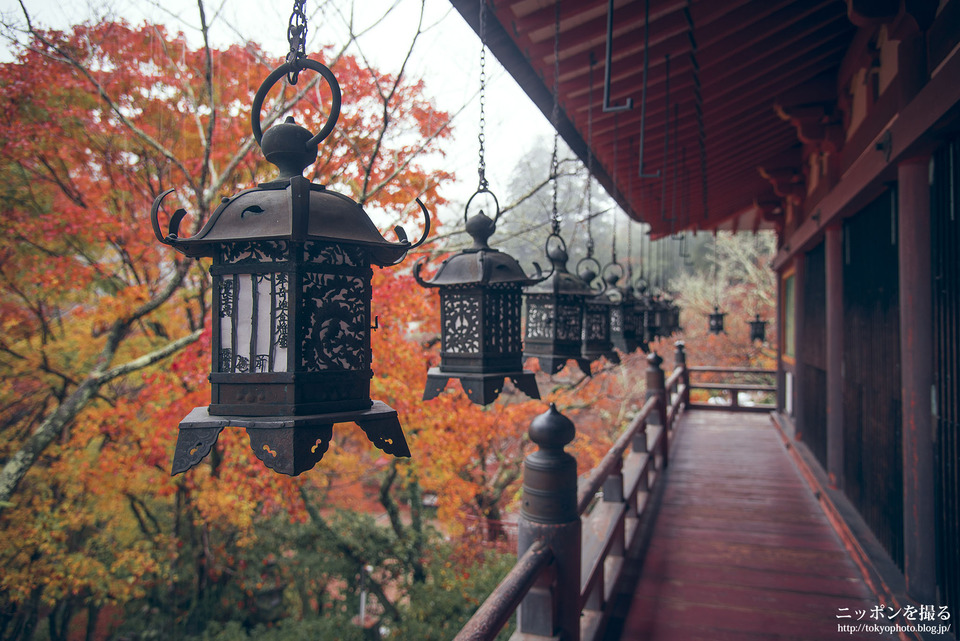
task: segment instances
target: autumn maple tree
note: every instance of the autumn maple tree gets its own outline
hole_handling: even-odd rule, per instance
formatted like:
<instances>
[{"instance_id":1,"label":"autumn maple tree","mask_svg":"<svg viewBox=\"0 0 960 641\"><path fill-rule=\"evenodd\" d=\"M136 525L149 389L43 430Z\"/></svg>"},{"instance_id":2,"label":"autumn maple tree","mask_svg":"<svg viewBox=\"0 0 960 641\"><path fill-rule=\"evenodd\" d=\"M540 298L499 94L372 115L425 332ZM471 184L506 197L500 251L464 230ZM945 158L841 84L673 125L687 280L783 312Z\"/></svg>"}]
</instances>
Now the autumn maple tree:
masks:
<instances>
[{"instance_id":1,"label":"autumn maple tree","mask_svg":"<svg viewBox=\"0 0 960 641\"><path fill-rule=\"evenodd\" d=\"M227 435L214 455L246 460L246 464L218 465L184 479L167 479L170 448L178 420L193 407L209 403L208 277L204 265L180 257L153 239L148 219L151 201L168 187L191 214L183 228L196 231L218 199L272 176L249 135L250 101L262 79L276 63L251 43L218 51L205 43L197 48L159 26L104 22L63 32L34 30L14 61L0 66L2 208L0 251L0 427L5 435L0 451L0 539L5 570L0 595L15 624L30 629L39 603L49 603L63 620L81 603L95 610L103 605L145 595L154 586L177 579L169 556L189 530L229 524L234 540L261 511L300 501L292 483L252 471L247 450L234 435ZM447 132L447 116L422 97L422 84L378 72L354 58L327 51L324 61L335 70L345 97L339 128L325 143L312 175L399 221L417 196L436 206L446 173L424 170L417 159L435 150ZM283 89L263 111L265 127L296 103L299 122L318 130L329 108L328 94L314 78ZM158 515L156 500L166 501L174 512ZM217 573L205 558L205 582Z\"/></svg>"},{"instance_id":2,"label":"autumn maple tree","mask_svg":"<svg viewBox=\"0 0 960 641\"><path fill-rule=\"evenodd\" d=\"M181 233L194 234L221 198L275 177L250 135L250 101L263 78L279 62L251 43L219 49L210 46L201 3L201 45L158 26L103 22L59 32L32 28L13 62L0 65L0 186L0 432L0 639L30 639L44 618L50 639L68 639L80 619L90 640L119 629L129 639L139 630L166 637L201 634L211 622L224 622L224 640L260 625L326 625L349 638L343 625L362 586L370 594L374 617L401 638L442 638L438 625L426 622L428 602L447 628L470 611L499 568L484 545L448 546L443 538L465 534L475 522L499 523L517 496L529 422L552 401L579 424L573 449L583 473L593 465L640 399L643 357L633 354L620 369L598 361L592 379L567 371L554 381L541 374L542 402L508 392L487 409L473 406L455 386L428 404L421 401L426 370L437 361L437 294L420 291L407 268L376 270L373 306L381 325L373 335L373 396L397 409L414 457L402 460L385 457L352 425L336 426L330 449L316 469L295 479L272 473L253 456L242 429L226 429L205 463L174 479L168 472L178 422L193 408L210 403L209 264L188 260L155 241L148 219L151 202L169 187L188 214ZM407 222L418 197L434 211L451 176L422 162L448 137L450 116L434 107L418 80L375 70L362 58L327 49L317 55L337 76L345 98L339 124L306 176L350 196L381 220ZM297 85L274 88L261 115L264 129L291 108L298 122L316 132L329 111L329 91L306 72ZM439 258L447 248L436 241L422 249ZM437 510L425 506L424 495L437 496ZM503 535L499 525L486 529L488 539ZM240 616L239 631L227 623Z\"/></svg>"}]
</instances>

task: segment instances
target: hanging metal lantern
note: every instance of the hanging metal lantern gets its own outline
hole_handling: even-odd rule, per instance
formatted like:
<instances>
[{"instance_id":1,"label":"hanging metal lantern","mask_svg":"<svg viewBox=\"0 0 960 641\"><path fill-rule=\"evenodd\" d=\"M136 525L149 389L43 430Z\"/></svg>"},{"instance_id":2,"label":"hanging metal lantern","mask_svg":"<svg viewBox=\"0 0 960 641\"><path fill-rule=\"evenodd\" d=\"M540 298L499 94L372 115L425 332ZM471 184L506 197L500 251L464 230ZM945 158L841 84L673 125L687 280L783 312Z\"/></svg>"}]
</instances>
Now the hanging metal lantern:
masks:
<instances>
[{"instance_id":1,"label":"hanging metal lantern","mask_svg":"<svg viewBox=\"0 0 960 641\"><path fill-rule=\"evenodd\" d=\"M634 303L632 308L632 312L636 325L636 334L640 349L645 353L649 352L649 342L655 340L655 328L649 325L654 322L651 316L652 310L651 299L648 292L648 286L646 280L640 276L632 286Z\"/></svg>"},{"instance_id":2,"label":"hanging metal lantern","mask_svg":"<svg viewBox=\"0 0 960 641\"><path fill-rule=\"evenodd\" d=\"M209 407L195 408L180 424L172 473L186 472L208 454L224 426L246 427L252 449L264 464L276 471L294 476L312 468L328 449L334 423L355 422L378 448L397 457L410 455L395 409L370 398L371 362L371 265L388 266L400 263L409 250L421 244L429 231L429 214L418 200L425 219L424 236L412 245L401 228L396 228L400 243L386 241L357 202L303 178L302 171L316 160L318 144L331 132L339 116L340 88L330 69L306 58L284 63L268 76L253 99L251 129L267 160L280 168L279 178L224 199L201 230L191 238L180 238L177 230L185 212L179 209L170 220L168 235L161 234L157 213L166 192L153 203L151 218L157 239L189 257L213 257L212 399ZM332 88L333 102L327 123L316 136L290 119L261 133L260 112L265 95L282 76L307 68L319 72Z\"/></svg>"},{"instance_id":3,"label":"hanging metal lantern","mask_svg":"<svg viewBox=\"0 0 960 641\"><path fill-rule=\"evenodd\" d=\"M765 342L765 330L767 323L767 321L761 319L757 313L754 320L749 321L750 329L750 340L753 341Z\"/></svg>"},{"instance_id":4,"label":"hanging metal lantern","mask_svg":"<svg viewBox=\"0 0 960 641\"><path fill-rule=\"evenodd\" d=\"M638 335L638 319L642 321L642 310L640 316L636 312L636 306L638 302L632 294L629 288L624 289L616 285L623 275L623 267L618 263L610 263L604 268L603 277L606 284L605 294L610 302L610 326L611 340L615 348L627 354L634 352L638 347L642 336ZM614 268L619 268L619 275Z\"/></svg>"},{"instance_id":5,"label":"hanging metal lantern","mask_svg":"<svg viewBox=\"0 0 960 641\"><path fill-rule=\"evenodd\" d=\"M558 373L569 360L574 360L585 374L590 375L590 361L582 356L582 340L584 299L595 294L580 277L569 272L567 268L568 255L564 241L558 234L551 234L546 243L546 253L552 264L552 273L538 284L523 289L526 302L526 323L523 357L538 357L542 369L552 374ZM554 247L550 246L551 240L555 240Z\"/></svg>"},{"instance_id":6,"label":"hanging metal lantern","mask_svg":"<svg viewBox=\"0 0 960 641\"><path fill-rule=\"evenodd\" d=\"M649 343L657 340L662 334L662 308L659 293L655 290L647 295L647 305L644 311L645 332L645 340Z\"/></svg>"},{"instance_id":7,"label":"hanging metal lantern","mask_svg":"<svg viewBox=\"0 0 960 641\"><path fill-rule=\"evenodd\" d=\"M620 360L613 346L611 332L611 316L613 304L606 294L606 286L602 278L594 290L593 283L601 271L599 263L593 257L588 257L581 260L577 266L577 272L583 282L592 289L594 295L585 297L584 302L581 355L591 362L603 357L613 363L619 364Z\"/></svg>"},{"instance_id":8,"label":"hanging metal lantern","mask_svg":"<svg viewBox=\"0 0 960 641\"><path fill-rule=\"evenodd\" d=\"M720 312L718 307L716 305L713 313L709 314L709 332L713 334L719 334L724 333L724 318L726 314Z\"/></svg>"},{"instance_id":9,"label":"hanging metal lantern","mask_svg":"<svg viewBox=\"0 0 960 641\"><path fill-rule=\"evenodd\" d=\"M660 315L662 326L660 332L662 336L669 336L680 330L679 318L680 310L669 295L664 295L660 301Z\"/></svg>"},{"instance_id":10,"label":"hanging metal lantern","mask_svg":"<svg viewBox=\"0 0 960 641\"><path fill-rule=\"evenodd\" d=\"M439 289L441 316L441 364L428 372L423 401L437 397L451 378L458 378L469 399L480 405L490 404L500 395L505 378L510 378L518 389L531 398L540 399L534 373L523 370L523 356L521 332L522 288L540 281L540 276L528 278L516 260L508 254L490 248L487 241L494 234L499 213L499 204L492 220L481 211L466 220L466 230L473 240L473 246L446 259L431 280L425 281L420 274L425 258L414 266L414 276L420 286ZM481 189L468 201L465 216L474 197L487 192L496 201L495 196L489 190Z\"/></svg>"}]
</instances>

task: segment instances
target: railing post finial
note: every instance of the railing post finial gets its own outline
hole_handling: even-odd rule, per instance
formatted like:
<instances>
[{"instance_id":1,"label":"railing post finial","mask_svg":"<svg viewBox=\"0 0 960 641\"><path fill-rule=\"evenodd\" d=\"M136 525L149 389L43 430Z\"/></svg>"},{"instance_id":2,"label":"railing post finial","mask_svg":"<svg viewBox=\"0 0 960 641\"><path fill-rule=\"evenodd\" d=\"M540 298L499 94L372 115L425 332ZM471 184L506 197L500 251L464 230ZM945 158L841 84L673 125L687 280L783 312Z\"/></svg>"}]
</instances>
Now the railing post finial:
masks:
<instances>
[{"instance_id":1,"label":"railing post finial","mask_svg":"<svg viewBox=\"0 0 960 641\"><path fill-rule=\"evenodd\" d=\"M685 351L685 342L679 339L675 344L676 349L675 356L675 366L682 368L682 373L680 381L683 386L683 390L681 393L681 401L684 406L688 408L690 401L690 375L687 366L687 355Z\"/></svg>"},{"instance_id":2,"label":"railing post finial","mask_svg":"<svg viewBox=\"0 0 960 641\"><path fill-rule=\"evenodd\" d=\"M550 409L533 420L529 429L530 438L539 447L524 460L522 508L519 526L518 556L522 555L537 539L542 541L553 550L555 575L544 577L532 588L522 603L518 615L518 628L523 633L559 637L571 641L579 641L581 526L577 506L577 460L562 448L575 438L575 425L551 403Z\"/></svg>"}]
</instances>

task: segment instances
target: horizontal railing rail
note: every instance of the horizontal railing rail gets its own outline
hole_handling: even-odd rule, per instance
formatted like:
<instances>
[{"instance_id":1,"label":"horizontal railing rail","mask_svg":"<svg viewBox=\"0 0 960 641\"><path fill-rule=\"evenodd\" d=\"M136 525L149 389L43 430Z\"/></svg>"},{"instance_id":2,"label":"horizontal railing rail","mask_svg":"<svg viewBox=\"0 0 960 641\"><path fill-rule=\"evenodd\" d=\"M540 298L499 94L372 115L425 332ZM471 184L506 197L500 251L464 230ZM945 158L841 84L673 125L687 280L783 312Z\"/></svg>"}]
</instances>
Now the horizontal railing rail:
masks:
<instances>
[{"instance_id":1,"label":"horizontal railing rail","mask_svg":"<svg viewBox=\"0 0 960 641\"><path fill-rule=\"evenodd\" d=\"M527 458L524 467L524 500L520 523L518 562L456 637L455 641L492 641L517 610L518 618L515 640L560 636L571 641L598 639L602 635L623 577L626 556L636 549L645 523L652 521L650 496L657 490L667 465L671 433L677 419L689 401L690 384L683 343L677 342L676 369L665 380L660 356L654 353L648 357L646 401L598 465L576 483L575 495L567 495L574 489L566 482L565 457L569 457L541 427L530 436L541 448ZM564 517L567 500L571 503L569 518ZM554 470L543 461L554 461Z\"/></svg>"},{"instance_id":2,"label":"horizontal railing rail","mask_svg":"<svg viewBox=\"0 0 960 641\"><path fill-rule=\"evenodd\" d=\"M692 409L750 411L766 412L775 409L775 402L742 404L740 393L757 392L767 394L775 394L777 390L776 383L776 370L763 368L708 366L687 367L690 390L704 390L712 392L723 392L727 400L727 403L704 403L692 402L687 405ZM701 374L712 379L708 381L692 381L694 373L699 379ZM710 398L721 398L716 395Z\"/></svg>"},{"instance_id":3,"label":"horizontal railing rail","mask_svg":"<svg viewBox=\"0 0 960 641\"><path fill-rule=\"evenodd\" d=\"M553 552L544 541L535 541L518 559L516 563L507 575L489 596L456 637L454 641L488 641L494 638L507 623L535 582L553 560Z\"/></svg>"}]
</instances>

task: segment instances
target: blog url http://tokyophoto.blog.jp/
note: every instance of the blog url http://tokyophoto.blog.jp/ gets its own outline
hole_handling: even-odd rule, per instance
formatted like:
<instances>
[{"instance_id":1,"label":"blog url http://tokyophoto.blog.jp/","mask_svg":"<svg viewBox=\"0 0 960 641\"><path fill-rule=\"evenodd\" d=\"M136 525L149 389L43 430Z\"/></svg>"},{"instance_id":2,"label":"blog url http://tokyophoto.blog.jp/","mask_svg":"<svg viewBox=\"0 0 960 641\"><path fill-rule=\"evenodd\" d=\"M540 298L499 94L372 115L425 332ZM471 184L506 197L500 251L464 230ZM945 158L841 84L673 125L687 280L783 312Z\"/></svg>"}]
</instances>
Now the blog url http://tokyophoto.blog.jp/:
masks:
<instances>
[{"instance_id":1,"label":"blog url http://tokyophoto.blog.jp/","mask_svg":"<svg viewBox=\"0 0 960 641\"><path fill-rule=\"evenodd\" d=\"M898 609L880 604L868 609L849 608L841 607L837 609L838 633L855 634L860 633L895 634L902 632L944 635L950 631L952 624L946 622L951 619L951 614L947 606L922 605L918 607L908 605Z\"/></svg>"}]
</instances>

